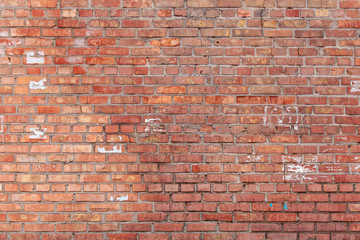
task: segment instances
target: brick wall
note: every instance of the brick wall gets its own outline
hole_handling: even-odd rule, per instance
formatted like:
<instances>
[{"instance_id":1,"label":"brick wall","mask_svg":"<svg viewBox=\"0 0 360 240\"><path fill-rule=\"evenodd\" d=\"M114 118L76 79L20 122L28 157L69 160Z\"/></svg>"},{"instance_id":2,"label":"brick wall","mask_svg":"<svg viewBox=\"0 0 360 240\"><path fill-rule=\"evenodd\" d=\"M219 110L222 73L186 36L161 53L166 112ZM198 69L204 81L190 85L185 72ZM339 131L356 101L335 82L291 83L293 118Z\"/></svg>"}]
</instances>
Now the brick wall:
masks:
<instances>
[{"instance_id":1,"label":"brick wall","mask_svg":"<svg viewBox=\"0 0 360 240\"><path fill-rule=\"evenodd\" d=\"M360 1L336 0L60 0L0 0L0 144L0 239L58 239L93 240L104 239L173 240L284 239L360 239L360 150L359 143L360 45Z\"/></svg>"}]
</instances>

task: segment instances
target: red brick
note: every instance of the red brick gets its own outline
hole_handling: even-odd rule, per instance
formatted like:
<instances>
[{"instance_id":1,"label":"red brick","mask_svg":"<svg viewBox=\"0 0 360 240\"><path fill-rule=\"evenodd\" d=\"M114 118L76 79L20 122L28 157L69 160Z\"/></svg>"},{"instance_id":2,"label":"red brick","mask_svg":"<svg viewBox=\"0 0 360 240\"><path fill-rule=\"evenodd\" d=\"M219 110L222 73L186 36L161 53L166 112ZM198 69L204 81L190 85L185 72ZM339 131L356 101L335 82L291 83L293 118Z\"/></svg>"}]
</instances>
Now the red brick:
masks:
<instances>
[{"instance_id":1,"label":"red brick","mask_svg":"<svg viewBox=\"0 0 360 240\"><path fill-rule=\"evenodd\" d=\"M0 135L1 188L0 201L0 239L103 239L206 239L356 239L359 228L359 146L358 126L360 122L358 102L359 88L360 42L355 38L359 25L359 2L350 0L190 0L186 1L144 0L79 0L75 1L65 0L0 0L2 7L0 25L1 44L0 71L1 78ZM46 129L45 138L34 139L31 128ZM27 53L34 51L44 52L44 57L32 57Z\"/></svg>"},{"instance_id":2,"label":"red brick","mask_svg":"<svg viewBox=\"0 0 360 240\"><path fill-rule=\"evenodd\" d=\"M57 5L57 1L55 0L31 0L28 2L28 6L36 8L55 8Z\"/></svg>"}]
</instances>

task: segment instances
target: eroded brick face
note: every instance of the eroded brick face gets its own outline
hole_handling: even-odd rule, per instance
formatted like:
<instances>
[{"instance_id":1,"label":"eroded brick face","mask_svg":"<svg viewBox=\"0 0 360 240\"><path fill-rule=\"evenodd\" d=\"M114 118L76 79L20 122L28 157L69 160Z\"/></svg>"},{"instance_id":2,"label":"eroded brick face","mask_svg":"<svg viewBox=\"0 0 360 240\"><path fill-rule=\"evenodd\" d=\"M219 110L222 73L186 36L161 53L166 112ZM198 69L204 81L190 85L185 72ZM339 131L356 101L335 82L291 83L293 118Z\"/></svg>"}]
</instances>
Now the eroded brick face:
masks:
<instances>
[{"instance_id":1,"label":"eroded brick face","mask_svg":"<svg viewBox=\"0 0 360 240\"><path fill-rule=\"evenodd\" d=\"M360 45L360 1L333 0L21 0L0 0L0 239L75 239L197 240L259 239L360 239L360 150L359 143Z\"/></svg>"}]
</instances>

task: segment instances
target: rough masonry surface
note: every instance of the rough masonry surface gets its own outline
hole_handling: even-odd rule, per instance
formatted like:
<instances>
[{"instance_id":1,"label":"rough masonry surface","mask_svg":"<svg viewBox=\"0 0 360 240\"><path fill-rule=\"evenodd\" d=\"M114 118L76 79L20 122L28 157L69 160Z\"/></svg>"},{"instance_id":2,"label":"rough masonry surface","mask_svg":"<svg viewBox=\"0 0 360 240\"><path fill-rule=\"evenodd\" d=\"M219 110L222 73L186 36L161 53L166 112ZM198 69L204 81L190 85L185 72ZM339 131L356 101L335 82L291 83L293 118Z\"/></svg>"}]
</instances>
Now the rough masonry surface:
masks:
<instances>
[{"instance_id":1,"label":"rough masonry surface","mask_svg":"<svg viewBox=\"0 0 360 240\"><path fill-rule=\"evenodd\" d=\"M360 1L355 0L15 0L0 0L0 239L85 240L115 239L138 240L213 240L250 239L351 240L360 239L360 138L359 134L360 114L359 100L360 88Z\"/></svg>"}]
</instances>

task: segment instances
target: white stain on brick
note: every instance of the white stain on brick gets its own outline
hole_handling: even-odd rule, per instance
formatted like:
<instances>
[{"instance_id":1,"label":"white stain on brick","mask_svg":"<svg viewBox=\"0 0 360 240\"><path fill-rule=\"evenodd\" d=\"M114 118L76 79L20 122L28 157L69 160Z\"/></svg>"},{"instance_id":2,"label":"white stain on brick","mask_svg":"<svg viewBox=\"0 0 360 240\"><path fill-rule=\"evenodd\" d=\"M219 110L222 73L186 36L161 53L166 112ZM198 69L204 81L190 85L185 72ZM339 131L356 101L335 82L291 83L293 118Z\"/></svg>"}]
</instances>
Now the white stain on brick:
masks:
<instances>
[{"instance_id":1,"label":"white stain on brick","mask_svg":"<svg viewBox=\"0 0 360 240\"><path fill-rule=\"evenodd\" d=\"M263 124L266 124L267 120L267 111L269 107L267 106L265 106L264 109L265 116L263 116Z\"/></svg>"},{"instance_id":2,"label":"white stain on brick","mask_svg":"<svg viewBox=\"0 0 360 240\"><path fill-rule=\"evenodd\" d=\"M34 52L30 52L26 53L27 57L27 64L44 64L45 62L44 56L44 52L40 51L36 53Z\"/></svg>"},{"instance_id":3,"label":"white stain on brick","mask_svg":"<svg viewBox=\"0 0 360 240\"><path fill-rule=\"evenodd\" d=\"M288 114L289 113L295 112L297 115L299 112L299 110L297 106L289 106L285 108ZM300 119L300 117L298 116L289 116L289 122L292 123L292 118L295 117L296 117L295 124L298 124Z\"/></svg>"},{"instance_id":4,"label":"white stain on brick","mask_svg":"<svg viewBox=\"0 0 360 240\"><path fill-rule=\"evenodd\" d=\"M354 165L354 169L353 167L354 170L359 170L360 169L360 165L358 164L359 165Z\"/></svg>"},{"instance_id":5,"label":"white stain on brick","mask_svg":"<svg viewBox=\"0 0 360 240\"><path fill-rule=\"evenodd\" d=\"M282 124L285 117L286 116L281 116L283 117L277 117L277 120L278 124Z\"/></svg>"},{"instance_id":6,"label":"white stain on brick","mask_svg":"<svg viewBox=\"0 0 360 240\"><path fill-rule=\"evenodd\" d=\"M110 201L113 201L111 202L116 201L124 201L128 200L128 195L121 195L120 197L116 197L116 195L112 196L110 196Z\"/></svg>"},{"instance_id":7,"label":"white stain on brick","mask_svg":"<svg viewBox=\"0 0 360 240\"><path fill-rule=\"evenodd\" d=\"M105 147L100 147L98 146L97 148L98 152L103 153L122 153L122 147L120 146L113 146L113 149L111 150L106 150Z\"/></svg>"},{"instance_id":8,"label":"white stain on brick","mask_svg":"<svg viewBox=\"0 0 360 240\"><path fill-rule=\"evenodd\" d=\"M318 156L310 156L312 157L308 157L308 158L310 162L317 162L318 160Z\"/></svg>"},{"instance_id":9,"label":"white stain on brick","mask_svg":"<svg viewBox=\"0 0 360 240\"><path fill-rule=\"evenodd\" d=\"M340 137L342 136L338 137L338 139L339 139L347 141L349 139L346 137Z\"/></svg>"},{"instance_id":10,"label":"white stain on brick","mask_svg":"<svg viewBox=\"0 0 360 240\"><path fill-rule=\"evenodd\" d=\"M1 37L5 37L9 36L9 35L7 30L2 30L4 31L0 31L0 35Z\"/></svg>"},{"instance_id":11,"label":"white stain on brick","mask_svg":"<svg viewBox=\"0 0 360 240\"><path fill-rule=\"evenodd\" d=\"M0 132L1 134L4 130L3 124L4 116L0 116Z\"/></svg>"},{"instance_id":12,"label":"white stain on brick","mask_svg":"<svg viewBox=\"0 0 360 240\"><path fill-rule=\"evenodd\" d=\"M84 46L85 44L85 40L83 39L75 39L74 41L74 45L77 46Z\"/></svg>"},{"instance_id":13,"label":"white stain on brick","mask_svg":"<svg viewBox=\"0 0 360 240\"><path fill-rule=\"evenodd\" d=\"M360 92L360 81L351 81L350 83L352 87L351 88L350 92Z\"/></svg>"},{"instance_id":14,"label":"white stain on brick","mask_svg":"<svg viewBox=\"0 0 360 240\"><path fill-rule=\"evenodd\" d=\"M302 161L301 157L297 156L282 156L282 162L284 163L289 162L293 162L300 163Z\"/></svg>"},{"instance_id":15,"label":"white stain on brick","mask_svg":"<svg viewBox=\"0 0 360 240\"><path fill-rule=\"evenodd\" d=\"M289 172L300 173L312 172L311 171L311 169L305 167L300 165L287 165L288 169Z\"/></svg>"},{"instance_id":16,"label":"white stain on brick","mask_svg":"<svg viewBox=\"0 0 360 240\"><path fill-rule=\"evenodd\" d=\"M19 39L9 39L6 43L7 46L11 46L22 45L22 41ZM13 53L9 52L8 55L14 55ZM1 31L0 34L1 36Z\"/></svg>"},{"instance_id":17,"label":"white stain on brick","mask_svg":"<svg viewBox=\"0 0 360 240\"><path fill-rule=\"evenodd\" d=\"M153 132L165 132L167 131L163 128L155 128L154 127Z\"/></svg>"},{"instance_id":18,"label":"white stain on brick","mask_svg":"<svg viewBox=\"0 0 360 240\"><path fill-rule=\"evenodd\" d=\"M340 152L344 150L340 148L338 148L334 147L336 148L326 149L322 152L325 153L326 153L330 151L339 151Z\"/></svg>"},{"instance_id":19,"label":"white stain on brick","mask_svg":"<svg viewBox=\"0 0 360 240\"><path fill-rule=\"evenodd\" d=\"M266 124L267 120L267 117L265 116L263 116L263 124Z\"/></svg>"},{"instance_id":20,"label":"white stain on brick","mask_svg":"<svg viewBox=\"0 0 360 240\"><path fill-rule=\"evenodd\" d=\"M33 135L29 135L31 136L28 138L33 139L46 139L46 136L43 134L45 134L47 130L48 129L44 128L41 130L38 128L30 128L30 131L33 132Z\"/></svg>"},{"instance_id":21,"label":"white stain on brick","mask_svg":"<svg viewBox=\"0 0 360 240\"><path fill-rule=\"evenodd\" d=\"M302 176L302 180L305 181L311 181L314 179L312 177L304 176Z\"/></svg>"},{"instance_id":22,"label":"white stain on brick","mask_svg":"<svg viewBox=\"0 0 360 240\"><path fill-rule=\"evenodd\" d=\"M264 156L263 155L251 156L253 155L248 155L247 158L246 162L260 162L261 160Z\"/></svg>"},{"instance_id":23,"label":"white stain on brick","mask_svg":"<svg viewBox=\"0 0 360 240\"><path fill-rule=\"evenodd\" d=\"M30 89L35 89L33 90L40 89L42 90L46 89L46 85L45 84L47 80L44 78L37 82L35 81L30 81L29 86Z\"/></svg>"},{"instance_id":24,"label":"white stain on brick","mask_svg":"<svg viewBox=\"0 0 360 240\"><path fill-rule=\"evenodd\" d=\"M298 175L283 175L283 181L300 181L300 176Z\"/></svg>"},{"instance_id":25,"label":"white stain on brick","mask_svg":"<svg viewBox=\"0 0 360 240\"><path fill-rule=\"evenodd\" d=\"M67 59L67 63L72 64L77 64L79 59L76 57L68 57Z\"/></svg>"},{"instance_id":26,"label":"white stain on brick","mask_svg":"<svg viewBox=\"0 0 360 240\"><path fill-rule=\"evenodd\" d=\"M148 126L147 125L144 131L146 132L150 132L150 127Z\"/></svg>"},{"instance_id":27,"label":"white stain on brick","mask_svg":"<svg viewBox=\"0 0 360 240\"><path fill-rule=\"evenodd\" d=\"M16 162L21 162L25 163L34 162L45 162L45 158L44 155L17 155L16 158Z\"/></svg>"},{"instance_id":28,"label":"white stain on brick","mask_svg":"<svg viewBox=\"0 0 360 240\"><path fill-rule=\"evenodd\" d=\"M145 123L150 123L161 122L163 121L159 118L154 118L152 119L145 119Z\"/></svg>"}]
</instances>

